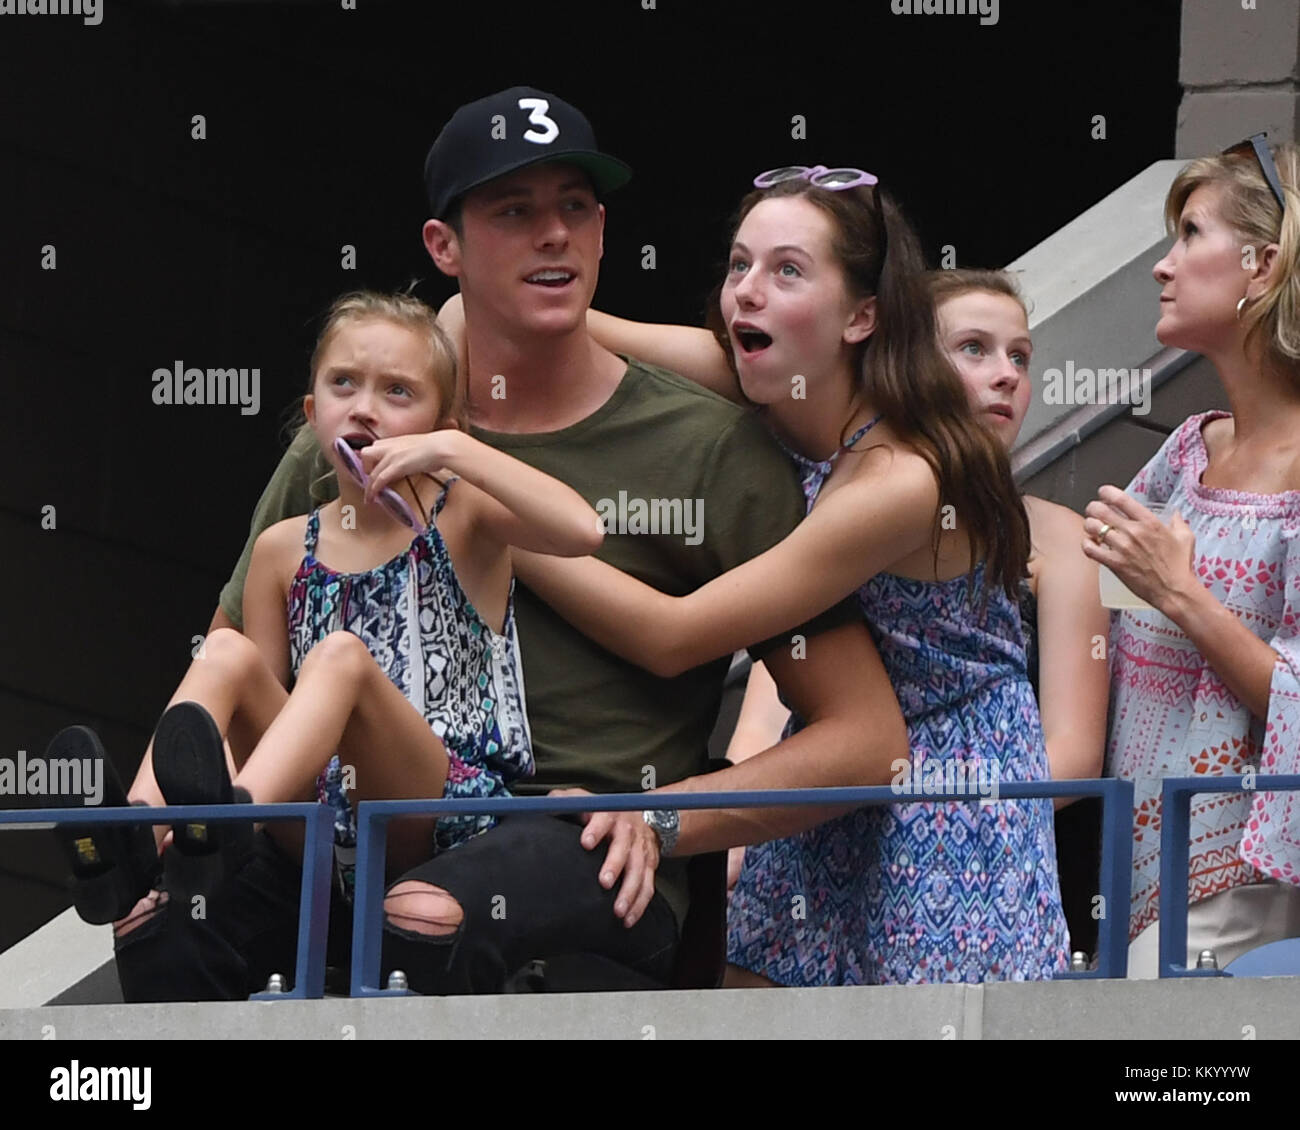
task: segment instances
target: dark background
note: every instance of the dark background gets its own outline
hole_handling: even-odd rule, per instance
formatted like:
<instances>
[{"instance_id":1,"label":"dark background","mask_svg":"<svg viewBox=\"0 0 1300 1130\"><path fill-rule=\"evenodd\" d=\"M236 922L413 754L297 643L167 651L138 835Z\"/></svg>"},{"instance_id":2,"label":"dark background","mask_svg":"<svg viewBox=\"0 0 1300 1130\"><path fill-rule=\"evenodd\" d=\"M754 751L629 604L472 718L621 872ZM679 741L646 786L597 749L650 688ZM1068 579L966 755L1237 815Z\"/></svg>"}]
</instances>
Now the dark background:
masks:
<instances>
[{"instance_id":1,"label":"dark background","mask_svg":"<svg viewBox=\"0 0 1300 1130\"><path fill-rule=\"evenodd\" d=\"M456 105L515 83L551 90L587 111L604 148L633 165L634 182L611 198L598 306L641 319L697 321L726 249L728 216L758 171L785 163L857 165L877 173L909 210L932 257L952 243L962 265L1004 265L1154 161L1172 156L1178 98L1178 0L1076 4L1002 0L998 24L982 27L975 16L893 16L888 0L782 3L662 0L649 12L636 0L500 0L456 4L372 0L275 3L104 1L100 26L73 16L0 16L0 374L2 391L0 504L0 758L41 749L57 729L76 720L96 726L128 783L158 714L188 663L246 535L249 515L279 456L284 413L304 388L317 317L336 294L361 285L391 289L421 278L417 293L438 303L453 290L433 269L421 247L423 154ZM47 833L0 833L0 950L68 904ZM243 417L235 406L154 406L152 371L180 359L188 366L261 368L261 414ZM340 245L356 246L357 270L340 269ZM655 244L657 270L641 270L641 247ZM41 270L42 245L56 246L57 270ZM193 114L206 116L207 140L191 139ZM807 140L791 139L792 115L805 115ZM56 506L56 529L40 529L43 505ZM1094 114L1106 116L1106 140L1091 138Z\"/></svg>"}]
</instances>

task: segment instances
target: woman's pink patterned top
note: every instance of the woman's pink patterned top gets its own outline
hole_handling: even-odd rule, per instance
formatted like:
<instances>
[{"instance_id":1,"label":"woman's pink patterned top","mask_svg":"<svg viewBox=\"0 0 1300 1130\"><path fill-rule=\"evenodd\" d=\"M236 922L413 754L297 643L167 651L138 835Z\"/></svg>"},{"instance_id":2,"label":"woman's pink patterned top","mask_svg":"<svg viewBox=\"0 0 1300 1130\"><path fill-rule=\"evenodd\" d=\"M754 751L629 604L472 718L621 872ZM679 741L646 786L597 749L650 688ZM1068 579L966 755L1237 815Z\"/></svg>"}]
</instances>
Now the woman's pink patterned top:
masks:
<instances>
[{"instance_id":1,"label":"woman's pink patterned top","mask_svg":"<svg viewBox=\"0 0 1300 1130\"><path fill-rule=\"evenodd\" d=\"M1185 420L1127 488L1138 501L1166 502L1166 516L1178 509L1196 536L1195 567L1201 582L1256 635L1276 651L1267 719L1253 717L1174 623L1151 610L1116 612L1112 624L1112 694L1107 763L1109 773L1135 781L1135 829L1130 937L1158 919L1161 778L1168 776L1239 774L1252 765L1259 774L1300 773L1300 491L1263 495L1203 486L1200 480L1208 462L1201 426L1228 413L1210 411ZM1190 902L1270 876L1300 886L1300 793L1243 792L1194 798L1191 811Z\"/></svg>"}]
</instances>

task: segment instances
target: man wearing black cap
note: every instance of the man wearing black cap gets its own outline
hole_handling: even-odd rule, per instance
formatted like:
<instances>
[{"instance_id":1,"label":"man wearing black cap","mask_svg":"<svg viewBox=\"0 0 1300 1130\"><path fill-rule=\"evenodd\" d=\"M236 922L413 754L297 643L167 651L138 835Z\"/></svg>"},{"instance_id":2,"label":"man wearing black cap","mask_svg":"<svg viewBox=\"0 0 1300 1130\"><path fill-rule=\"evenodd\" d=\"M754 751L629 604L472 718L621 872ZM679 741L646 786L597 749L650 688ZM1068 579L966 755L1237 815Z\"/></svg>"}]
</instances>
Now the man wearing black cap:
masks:
<instances>
[{"instance_id":1,"label":"man wearing black cap","mask_svg":"<svg viewBox=\"0 0 1300 1130\"><path fill-rule=\"evenodd\" d=\"M422 235L437 268L459 281L466 325L470 414L475 436L571 484L583 497L699 500L707 516L697 545L671 533L607 535L600 557L663 591L685 593L775 544L800 521L805 503L793 470L755 417L675 374L609 353L590 339L585 324L603 250L604 194L629 180L628 166L600 152L586 117L555 95L520 86L460 107L431 147L424 169L432 216ZM584 827L550 816L519 815L410 872L390 890L385 905L385 969L405 969L412 989L427 993L495 991L530 960L581 953L603 970L634 971L617 985L671 983L676 945L688 904L682 856L793 834L831 813L794 809L597 814ZM691 791L884 783L894 757L907 757L906 733L887 677L859 615L848 601L797 631L804 641L792 650L789 635L757 647L790 705L811 721L803 731L744 764L705 776L707 743L719 707L725 659L664 680L626 663L584 638L521 585L514 596L538 773L513 791ZM257 507L246 551L222 596L216 623L240 624L242 585L252 543L267 525L320 504L310 488L327 468L309 431L296 437ZM262 974L251 961L224 981L233 996L239 975L253 988Z\"/></svg>"}]
</instances>

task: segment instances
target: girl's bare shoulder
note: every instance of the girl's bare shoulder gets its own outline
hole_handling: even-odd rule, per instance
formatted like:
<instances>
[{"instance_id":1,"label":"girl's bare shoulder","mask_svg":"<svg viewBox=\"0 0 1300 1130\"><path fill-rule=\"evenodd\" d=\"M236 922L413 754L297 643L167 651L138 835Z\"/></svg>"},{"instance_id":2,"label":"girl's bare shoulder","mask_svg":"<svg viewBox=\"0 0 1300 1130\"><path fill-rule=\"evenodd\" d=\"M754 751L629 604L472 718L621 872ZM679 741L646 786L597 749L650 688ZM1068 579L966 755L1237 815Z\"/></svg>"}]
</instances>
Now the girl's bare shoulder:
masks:
<instances>
[{"instance_id":1,"label":"girl's bare shoulder","mask_svg":"<svg viewBox=\"0 0 1300 1130\"><path fill-rule=\"evenodd\" d=\"M300 554L303 549L308 515L295 515L277 522L269 526L259 535L255 544L255 549L264 555L273 556L278 559L290 553Z\"/></svg>"}]
</instances>

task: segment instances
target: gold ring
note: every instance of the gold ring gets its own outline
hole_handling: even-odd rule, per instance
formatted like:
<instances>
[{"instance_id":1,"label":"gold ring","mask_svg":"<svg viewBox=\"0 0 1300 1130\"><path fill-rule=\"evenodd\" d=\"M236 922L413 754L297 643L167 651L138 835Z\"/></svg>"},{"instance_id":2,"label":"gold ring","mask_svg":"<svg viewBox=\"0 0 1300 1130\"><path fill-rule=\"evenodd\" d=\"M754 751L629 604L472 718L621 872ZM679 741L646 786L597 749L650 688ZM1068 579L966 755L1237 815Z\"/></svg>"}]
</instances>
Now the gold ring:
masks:
<instances>
[{"instance_id":1,"label":"gold ring","mask_svg":"<svg viewBox=\"0 0 1300 1130\"><path fill-rule=\"evenodd\" d=\"M1107 535L1113 527L1108 523L1103 523L1095 538L1098 544L1104 544Z\"/></svg>"}]
</instances>

